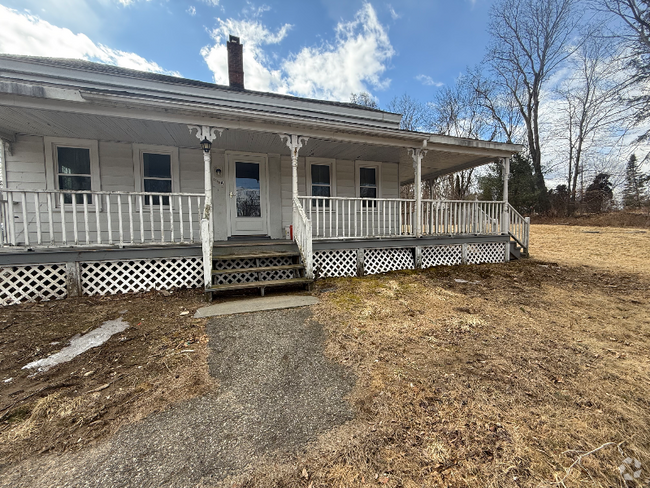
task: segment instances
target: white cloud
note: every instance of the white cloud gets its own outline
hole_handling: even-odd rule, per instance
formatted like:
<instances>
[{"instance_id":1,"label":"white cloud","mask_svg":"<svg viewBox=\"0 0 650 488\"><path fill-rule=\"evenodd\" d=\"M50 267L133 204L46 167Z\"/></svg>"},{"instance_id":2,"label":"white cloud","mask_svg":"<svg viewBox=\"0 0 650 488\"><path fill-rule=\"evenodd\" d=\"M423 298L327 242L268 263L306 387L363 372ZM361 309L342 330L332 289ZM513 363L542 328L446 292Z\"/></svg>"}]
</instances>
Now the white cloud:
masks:
<instances>
[{"instance_id":1,"label":"white cloud","mask_svg":"<svg viewBox=\"0 0 650 488\"><path fill-rule=\"evenodd\" d=\"M224 41L232 34L239 37L244 45L243 49L245 84L247 88L254 90L287 93L287 88L280 70L270 69L270 61L262 46L277 44L286 37L291 25L286 23L276 32L272 32L257 21L245 20L239 21L231 19L224 20L217 19L219 26L212 31L211 35L216 42L213 46L207 46L201 49L201 53L213 74L214 82L220 84L228 84L227 48Z\"/></svg>"},{"instance_id":2,"label":"white cloud","mask_svg":"<svg viewBox=\"0 0 650 488\"><path fill-rule=\"evenodd\" d=\"M430 86L440 87L444 86L444 82L438 82L429 76L427 75L421 74L417 76L416 75L416 80L420 81L423 85Z\"/></svg>"},{"instance_id":3,"label":"white cloud","mask_svg":"<svg viewBox=\"0 0 650 488\"><path fill-rule=\"evenodd\" d=\"M215 7L219 6L220 2L220 0L201 0L205 3L211 6Z\"/></svg>"},{"instance_id":4,"label":"white cloud","mask_svg":"<svg viewBox=\"0 0 650 488\"><path fill-rule=\"evenodd\" d=\"M187 11L191 16L195 16L196 14L196 8L194 6L190 6Z\"/></svg>"},{"instance_id":5,"label":"white cloud","mask_svg":"<svg viewBox=\"0 0 650 488\"><path fill-rule=\"evenodd\" d=\"M397 20L397 19L401 18L401 15L396 12L392 6L392 5L389 4L388 7L390 15L393 20Z\"/></svg>"},{"instance_id":6,"label":"white cloud","mask_svg":"<svg viewBox=\"0 0 650 488\"><path fill-rule=\"evenodd\" d=\"M348 101L351 93L369 91L369 87L383 89L389 85L390 80L382 77L386 69L386 63L395 54L385 29L378 20L374 8L366 3L351 22L339 22L335 29L335 40L312 47L305 47L297 53L273 63L274 57L267 54L264 47L280 43L287 35L291 27L288 23L274 33L256 20L218 20L219 26L211 32L216 44L202 48L201 53L212 71L216 83L227 84L227 53L224 41L228 34L238 35L243 43L245 84L250 89L294 94L299 96Z\"/></svg>"},{"instance_id":7,"label":"white cloud","mask_svg":"<svg viewBox=\"0 0 650 488\"><path fill-rule=\"evenodd\" d=\"M34 15L19 12L0 5L0 53L82 59L128 68L158 73L170 74L179 76L178 72L172 72L165 70L156 63L145 59L137 54L113 49L101 44L96 44L88 37L81 33L75 34L69 29L58 27L47 22Z\"/></svg>"}]
</instances>

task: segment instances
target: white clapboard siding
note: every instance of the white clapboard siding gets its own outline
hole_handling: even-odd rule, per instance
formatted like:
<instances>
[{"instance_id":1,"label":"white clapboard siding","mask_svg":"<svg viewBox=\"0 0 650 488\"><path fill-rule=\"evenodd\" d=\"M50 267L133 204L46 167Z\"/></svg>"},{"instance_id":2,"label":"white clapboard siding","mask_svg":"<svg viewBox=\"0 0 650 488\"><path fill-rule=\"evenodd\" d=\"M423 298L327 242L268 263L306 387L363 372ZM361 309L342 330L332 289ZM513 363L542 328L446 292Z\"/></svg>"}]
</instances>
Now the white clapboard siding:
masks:
<instances>
[{"instance_id":1,"label":"white clapboard siding","mask_svg":"<svg viewBox=\"0 0 650 488\"><path fill-rule=\"evenodd\" d=\"M100 189L106 191L135 191L135 178L133 164L132 145L127 143L107 142L99 141L99 148L100 176Z\"/></svg>"},{"instance_id":2,"label":"white clapboard siding","mask_svg":"<svg viewBox=\"0 0 650 488\"><path fill-rule=\"evenodd\" d=\"M30 136L20 135L12 145L12 151L5 151L6 163L5 169L7 178L7 188L30 189L46 189L45 160L43 141L43 137L39 136Z\"/></svg>"}]
</instances>

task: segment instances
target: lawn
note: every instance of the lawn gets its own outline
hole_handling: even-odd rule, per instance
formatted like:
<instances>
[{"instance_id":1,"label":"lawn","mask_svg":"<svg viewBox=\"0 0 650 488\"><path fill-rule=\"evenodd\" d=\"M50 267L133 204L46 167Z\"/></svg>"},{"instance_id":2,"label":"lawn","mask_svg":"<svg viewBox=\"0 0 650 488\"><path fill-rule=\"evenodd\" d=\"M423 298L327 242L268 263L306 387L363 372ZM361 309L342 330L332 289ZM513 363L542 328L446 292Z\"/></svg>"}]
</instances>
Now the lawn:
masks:
<instances>
[{"instance_id":1,"label":"lawn","mask_svg":"<svg viewBox=\"0 0 650 488\"><path fill-rule=\"evenodd\" d=\"M313 308L313 319L323 324L328 332L325 355L353 370L358 380L350 399L357 418L326 434L292 458L258 466L251 472L228 480L228 487L281 486L285 487L428 486L475 487L520 486L647 486L650 472L650 235L641 229L534 225L531 230L531 259L503 264L445 267L349 279L320 279L314 292L322 302ZM17 377L2 389L0 451L6 467L28 457L80 448L109 436L119 427L173 402L218 388L206 374L204 323L190 318L200 303L199 293L181 292L168 297L155 293L133 296L86 299L12 307L0 311L1 375ZM90 363L77 357L64 371L52 370L45 377L31 378L18 367L56 347L49 344L117 316L120 312L134 327L108 341L106 353L94 354ZM640 477L625 484L618 468L632 458L626 473Z\"/></svg>"}]
</instances>

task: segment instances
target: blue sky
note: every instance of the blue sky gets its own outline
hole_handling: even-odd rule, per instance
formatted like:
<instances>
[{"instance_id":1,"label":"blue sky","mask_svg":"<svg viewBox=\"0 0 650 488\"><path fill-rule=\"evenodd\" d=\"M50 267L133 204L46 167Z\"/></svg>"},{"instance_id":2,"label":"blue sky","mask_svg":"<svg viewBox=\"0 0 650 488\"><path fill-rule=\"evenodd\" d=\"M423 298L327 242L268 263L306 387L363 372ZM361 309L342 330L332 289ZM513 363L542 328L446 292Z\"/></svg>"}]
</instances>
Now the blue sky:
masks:
<instances>
[{"instance_id":1,"label":"blue sky","mask_svg":"<svg viewBox=\"0 0 650 488\"><path fill-rule=\"evenodd\" d=\"M244 44L246 87L328 99L349 100L349 92L367 90L384 106L395 96L406 93L422 101L429 101L439 86L452 84L465 67L481 62L488 37L487 25L490 0L369 1L355 0L301 1L293 0L258 3L228 0L0 0L0 52L82 58L153 71L168 72L199 80L225 82L225 42L227 33L239 34Z\"/></svg>"}]
</instances>

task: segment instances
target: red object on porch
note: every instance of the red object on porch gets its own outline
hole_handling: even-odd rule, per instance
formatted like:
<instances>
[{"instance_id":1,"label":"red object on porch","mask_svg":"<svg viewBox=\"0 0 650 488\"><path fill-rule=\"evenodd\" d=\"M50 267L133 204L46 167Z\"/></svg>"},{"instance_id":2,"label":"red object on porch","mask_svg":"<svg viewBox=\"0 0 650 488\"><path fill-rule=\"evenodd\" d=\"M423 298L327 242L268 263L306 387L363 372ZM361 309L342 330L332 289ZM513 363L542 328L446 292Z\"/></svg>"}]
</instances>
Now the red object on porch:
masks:
<instances>
[{"instance_id":1,"label":"red object on porch","mask_svg":"<svg viewBox=\"0 0 650 488\"><path fill-rule=\"evenodd\" d=\"M289 226L290 234L290 240L293 240L293 225L291 225Z\"/></svg>"}]
</instances>

